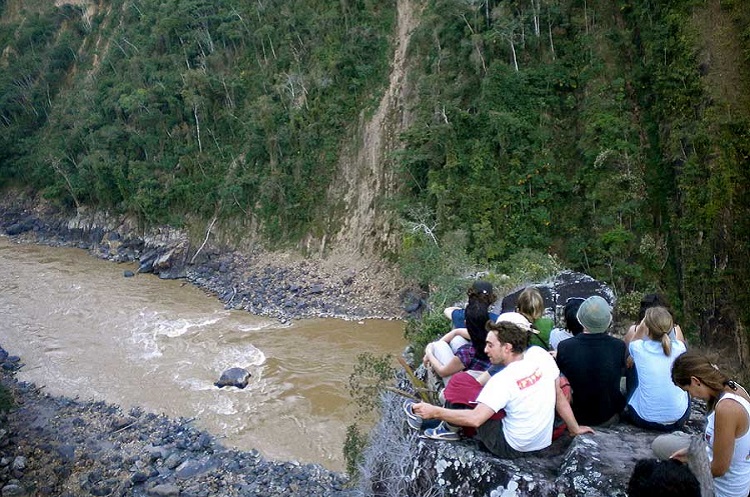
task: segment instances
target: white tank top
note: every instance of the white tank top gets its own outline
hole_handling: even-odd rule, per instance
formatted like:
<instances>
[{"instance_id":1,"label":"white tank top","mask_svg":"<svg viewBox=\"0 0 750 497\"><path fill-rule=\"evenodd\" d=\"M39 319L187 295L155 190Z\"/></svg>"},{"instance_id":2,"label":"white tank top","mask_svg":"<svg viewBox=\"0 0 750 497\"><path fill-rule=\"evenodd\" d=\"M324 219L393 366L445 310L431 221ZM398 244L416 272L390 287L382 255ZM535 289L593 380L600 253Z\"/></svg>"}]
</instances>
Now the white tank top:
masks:
<instances>
[{"instance_id":1,"label":"white tank top","mask_svg":"<svg viewBox=\"0 0 750 497\"><path fill-rule=\"evenodd\" d=\"M747 497L750 490L750 424L745 434L735 440L734 450L728 471L720 477L714 477L714 484L716 497ZM715 414L715 409L707 417L707 424L705 434L705 438L708 445L708 453L710 460L713 460L713 450ZM745 410L750 422L750 403L741 396L731 393L726 393L718 400L717 404L727 399L732 399L739 403Z\"/></svg>"}]
</instances>

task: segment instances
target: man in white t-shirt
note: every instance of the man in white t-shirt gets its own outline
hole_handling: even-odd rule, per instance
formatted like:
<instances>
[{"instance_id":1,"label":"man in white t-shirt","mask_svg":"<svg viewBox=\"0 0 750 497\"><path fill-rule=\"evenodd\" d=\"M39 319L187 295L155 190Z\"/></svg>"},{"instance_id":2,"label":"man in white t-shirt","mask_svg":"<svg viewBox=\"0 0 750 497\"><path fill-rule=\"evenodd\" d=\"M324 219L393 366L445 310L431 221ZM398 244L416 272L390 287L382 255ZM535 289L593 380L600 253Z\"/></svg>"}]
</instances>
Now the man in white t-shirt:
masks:
<instances>
[{"instance_id":1,"label":"man in white t-shirt","mask_svg":"<svg viewBox=\"0 0 750 497\"><path fill-rule=\"evenodd\" d=\"M551 444L555 409L566 423L571 434L594 433L590 427L578 425L559 383L559 371L553 358L542 348L533 346L527 349L528 341L528 332L515 324L503 321L489 324L485 351L493 364L501 364L505 367L489 379L477 398L477 406L470 410L445 408L425 403L417 403L412 406L413 413L424 419L439 419L449 424L477 429L476 437L495 455L505 458L513 458L546 448ZM490 419L497 413L503 409L506 415L501 419Z\"/></svg>"}]
</instances>

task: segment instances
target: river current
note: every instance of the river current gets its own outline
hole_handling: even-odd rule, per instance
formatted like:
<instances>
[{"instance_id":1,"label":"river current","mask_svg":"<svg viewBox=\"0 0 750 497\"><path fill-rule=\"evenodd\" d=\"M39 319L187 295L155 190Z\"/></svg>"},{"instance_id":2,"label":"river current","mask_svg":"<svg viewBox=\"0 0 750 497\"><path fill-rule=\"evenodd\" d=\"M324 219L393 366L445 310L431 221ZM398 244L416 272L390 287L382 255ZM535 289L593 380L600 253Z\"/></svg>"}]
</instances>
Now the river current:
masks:
<instances>
[{"instance_id":1,"label":"river current","mask_svg":"<svg viewBox=\"0 0 750 497\"><path fill-rule=\"evenodd\" d=\"M399 355L404 346L402 322L381 320L349 321L329 319L298 320L288 325L241 311L225 310L217 299L181 280L162 280L150 274L125 279L124 270L136 271L137 264L116 264L92 257L82 250L17 244L0 237L0 344L12 354L20 355L25 365L17 377L44 387L48 393L118 404L126 410L137 405L150 412L196 419L193 424L218 436L224 445L244 450L257 449L270 459L310 461L341 472L344 466L342 450L346 430L356 410L346 388L359 352ZM224 369L235 366L248 368L252 375L247 389L217 388L213 385Z\"/></svg>"}]
</instances>

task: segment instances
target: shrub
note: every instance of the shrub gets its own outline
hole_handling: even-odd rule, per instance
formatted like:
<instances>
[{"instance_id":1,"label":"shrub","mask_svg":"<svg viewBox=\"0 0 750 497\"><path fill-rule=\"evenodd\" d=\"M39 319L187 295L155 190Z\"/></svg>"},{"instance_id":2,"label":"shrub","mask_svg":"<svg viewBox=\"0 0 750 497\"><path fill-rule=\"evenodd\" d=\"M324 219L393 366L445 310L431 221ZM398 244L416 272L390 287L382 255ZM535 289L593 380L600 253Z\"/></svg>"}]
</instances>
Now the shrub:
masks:
<instances>
[{"instance_id":1,"label":"shrub","mask_svg":"<svg viewBox=\"0 0 750 497\"><path fill-rule=\"evenodd\" d=\"M8 411L14 407L14 402L13 397L10 391L4 386L0 385L0 414Z\"/></svg>"}]
</instances>

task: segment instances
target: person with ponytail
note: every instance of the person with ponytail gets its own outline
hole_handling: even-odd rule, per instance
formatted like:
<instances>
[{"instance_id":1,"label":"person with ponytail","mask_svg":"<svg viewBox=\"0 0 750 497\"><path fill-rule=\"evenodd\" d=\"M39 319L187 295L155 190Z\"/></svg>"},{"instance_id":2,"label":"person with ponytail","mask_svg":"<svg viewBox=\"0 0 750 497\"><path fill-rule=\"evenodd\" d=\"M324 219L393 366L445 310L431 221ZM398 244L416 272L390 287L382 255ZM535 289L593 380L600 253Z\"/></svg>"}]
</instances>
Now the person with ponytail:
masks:
<instances>
[{"instance_id":1,"label":"person with ponytail","mask_svg":"<svg viewBox=\"0 0 750 497\"><path fill-rule=\"evenodd\" d=\"M687 392L693 397L707 401L707 422L704 435L716 497L748 497L750 490L750 397L746 389L723 373L703 355L690 351L678 357L672 366L671 377L674 385ZM683 462L687 462L690 439L686 434L679 432L657 437L652 446L657 457L675 459Z\"/></svg>"},{"instance_id":2,"label":"person with ponytail","mask_svg":"<svg viewBox=\"0 0 750 497\"><path fill-rule=\"evenodd\" d=\"M677 357L687 351L684 342L670 337L674 324L671 314L666 308L658 306L647 309L634 337L628 347L638 375L638 383L628 400L627 406L623 414L624 419L633 424L642 428L667 432L681 429L689 418L690 411L689 396L681 389L671 383L670 376L671 367Z\"/></svg>"}]
</instances>

